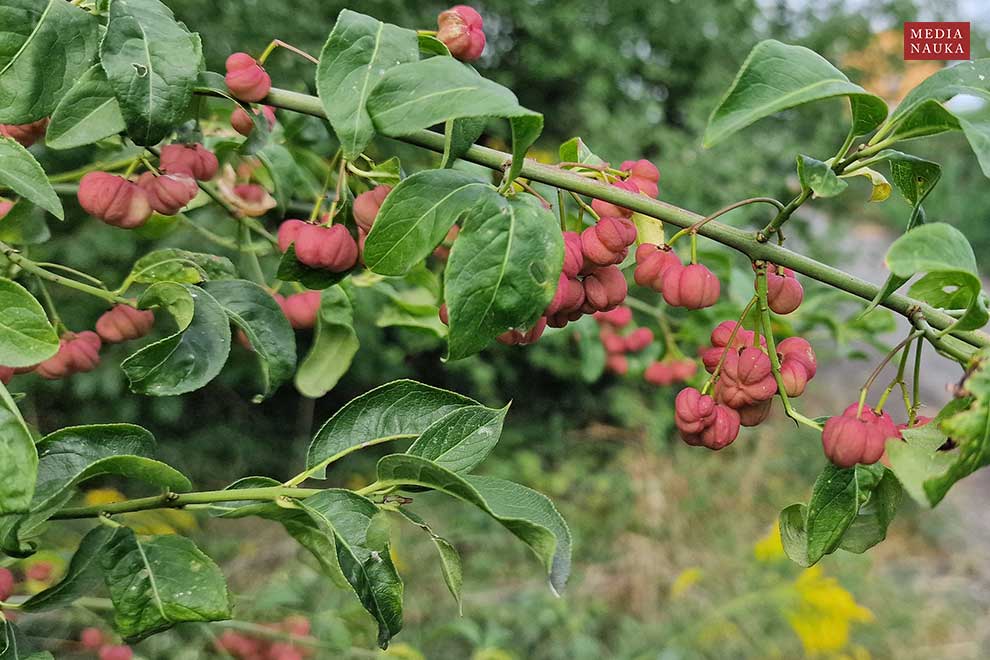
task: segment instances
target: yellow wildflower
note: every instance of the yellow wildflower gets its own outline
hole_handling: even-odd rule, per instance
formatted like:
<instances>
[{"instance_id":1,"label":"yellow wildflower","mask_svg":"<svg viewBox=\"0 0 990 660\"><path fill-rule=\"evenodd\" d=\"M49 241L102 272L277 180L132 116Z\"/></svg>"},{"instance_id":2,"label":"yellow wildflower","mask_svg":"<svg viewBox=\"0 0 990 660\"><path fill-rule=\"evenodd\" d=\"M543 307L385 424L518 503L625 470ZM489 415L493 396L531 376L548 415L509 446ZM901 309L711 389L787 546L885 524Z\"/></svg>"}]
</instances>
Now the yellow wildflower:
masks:
<instances>
[{"instance_id":1,"label":"yellow wildflower","mask_svg":"<svg viewBox=\"0 0 990 660\"><path fill-rule=\"evenodd\" d=\"M835 578L825 576L820 565L802 571L795 583L797 598L793 609L785 612L786 618L800 639L808 656L839 652L849 644L850 624L872 622L873 613L856 602L852 594L842 587Z\"/></svg>"},{"instance_id":2,"label":"yellow wildflower","mask_svg":"<svg viewBox=\"0 0 990 660\"><path fill-rule=\"evenodd\" d=\"M699 568L695 567L691 567L681 572L675 579L670 588L670 599L677 599L683 595L696 583L700 580L703 574Z\"/></svg>"}]
</instances>

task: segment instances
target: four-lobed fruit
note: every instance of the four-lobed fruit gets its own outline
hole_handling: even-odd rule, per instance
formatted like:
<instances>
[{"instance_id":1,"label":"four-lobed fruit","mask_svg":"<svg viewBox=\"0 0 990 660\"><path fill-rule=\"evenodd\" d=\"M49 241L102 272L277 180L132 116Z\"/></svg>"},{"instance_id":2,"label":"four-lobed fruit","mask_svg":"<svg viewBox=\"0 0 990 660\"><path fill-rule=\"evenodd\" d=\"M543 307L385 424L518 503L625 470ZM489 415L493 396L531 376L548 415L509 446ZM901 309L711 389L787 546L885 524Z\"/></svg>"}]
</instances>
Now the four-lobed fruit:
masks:
<instances>
[{"instance_id":1,"label":"four-lobed fruit","mask_svg":"<svg viewBox=\"0 0 990 660\"><path fill-rule=\"evenodd\" d=\"M163 172L171 174L185 174L201 181L211 180L217 173L219 166L218 158L201 144L197 143L188 145L179 143L174 143L162 147L159 159L159 169Z\"/></svg>"},{"instance_id":2,"label":"four-lobed fruit","mask_svg":"<svg viewBox=\"0 0 990 660\"><path fill-rule=\"evenodd\" d=\"M591 205L592 209L597 213L599 217L621 217L628 218L632 215L633 211L627 208L621 207L609 202L598 199L594 199ZM611 186L627 192L640 194L640 190L634 182L618 180L610 184Z\"/></svg>"},{"instance_id":3,"label":"four-lobed fruit","mask_svg":"<svg viewBox=\"0 0 990 660\"><path fill-rule=\"evenodd\" d=\"M250 135L254 128L254 123L243 107L237 106L231 115L230 122L235 131L246 137ZM255 108L251 111L256 115L261 113L267 122L269 129L273 128L276 122L275 111L273 107L267 105L263 105L259 108Z\"/></svg>"},{"instance_id":4,"label":"four-lobed fruit","mask_svg":"<svg viewBox=\"0 0 990 660\"><path fill-rule=\"evenodd\" d=\"M730 349L726 351L718 383L718 399L730 407L737 409L771 399L777 391L777 386L769 356L762 349L750 346L740 349Z\"/></svg>"},{"instance_id":5,"label":"four-lobed fruit","mask_svg":"<svg viewBox=\"0 0 990 660\"><path fill-rule=\"evenodd\" d=\"M306 291L285 296L276 293L274 297L293 329L312 329L315 325L321 302L321 293L317 291Z\"/></svg>"},{"instance_id":6,"label":"four-lobed fruit","mask_svg":"<svg viewBox=\"0 0 990 660\"><path fill-rule=\"evenodd\" d=\"M358 246L354 239L344 226L340 224L328 226L305 223L295 230L294 245L296 260L307 266L332 272L346 272L356 265L358 257Z\"/></svg>"},{"instance_id":7,"label":"four-lobed fruit","mask_svg":"<svg viewBox=\"0 0 990 660\"><path fill-rule=\"evenodd\" d=\"M366 233L370 232L379 210L388 194L391 192L391 186L383 185L379 185L371 189L356 196L353 203L353 215L355 222L362 231Z\"/></svg>"},{"instance_id":8,"label":"four-lobed fruit","mask_svg":"<svg viewBox=\"0 0 990 660\"><path fill-rule=\"evenodd\" d=\"M437 38L445 44L453 57L466 62L478 59L483 52L486 42L482 18L476 10L466 5L457 5L440 13L437 20L438 24Z\"/></svg>"},{"instance_id":9,"label":"four-lobed fruit","mask_svg":"<svg viewBox=\"0 0 990 660\"><path fill-rule=\"evenodd\" d=\"M85 627L80 633L79 640L84 649L91 650L96 650L103 646L106 642L106 637L101 629L94 627Z\"/></svg>"},{"instance_id":10,"label":"four-lobed fruit","mask_svg":"<svg viewBox=\"0 0 990 660\"><path fill-rule=\"evenodd\" d=\"M140 310L128 304L117 304L100 316L95 325L96 332L102 341L108 343L119 343L143 337L151 331L155 321L154 313L149 310Z\"/></svg>"},{"instance_id":11,"label":"four-lobed fruit","mask_svg":"<svg viewBox=\"0 0 990 660\"><path fill-rule=\"evenodd\" d=\"M617 329L625 328L633 319L633 314L632 309L627 306L619 306L612 310L605 312L597 312L593 315L596 321L612 326Z\"/></svg>"},{"instance_id":12,"label":"four-lobed fruit","mask_svg":"<svg viewBox=\"0 0 990 660\"><path fill-rule=\"evenodd\" d=\"M600 311L608 311L616 307L624 301L628 290L626 281L620 269L614 265L602 268L598 268L583 279L583 285L585 296L585 301L581 311L588 314Z\"/></svg>"},{"instance_id":13,"label":"four-lobed fruit","mask_svg":"<svg viewBox=\"0 0 990 660\"><path fill-rule=\"evenodd\" d=\"M680 382L685 382L693 377L697 372L697 364L694 360L673 358L654 362L647 366L643 375L645 381L651 384L659 386L668 386Z\"/></svg>"},{"instance_id":14,"label":"four-lobed fruit","mask_svg":"<svg viewBox=\"0 0 990 660\"><path fill-rule=\"evenodd\" d=\"M776 313L783 315L790 314L798 308L803 301L803 287L796 277L793 271L787 268L779 267L769 264L767 271L767 300L769 308Z\"/></svg>"},{"instance_id":15,"label":"four-lobed fruit","mask_svg":"<svg viewBox=\"0 0 990 660\"><path fill-rule=\"evenodd\" d=\"M77 194L79 203L86 212L110 225L127 229L132 229L142 225L151 216L152 208L146 192L142 187L120 176L100 171L88 172L81 180Z\"/></svg>"},{"instance_id":16,"label":"four-lobed fruit","mask_svg":"<svg viewBox=\"0 0 990 660\"><path fill-rule=\"evenodd\" d=\"M199 188L192 176L183 173L155 175L151 172L143 172L138 179L136 184L144 190L151 208L160 214L169 216L177 214L183 208L197 195Z\"/></svg>"},{"instance_id":17,"label":"four-lobed fruit","mask_svg":"<svg viewBox=\"0 0 990 660\"><path fill-rule=\"evenodd\" d=\"M105 645L99 649L99 660L132 660L133 656L133 651L128 645Z\"/></svg>"},{"instance_id":18,"label":"four-lobed fruit","mask_svg":"<svg viewBox=\"0 0 990 660\"><path fill-rule=\"evenodd\" d=\"M49 118L44 118L30 123L17 125L5 124L0 124L0 135L12 139L16 141L26 148L31 146L45 135L49 122Z\"/></svg>"},{"instance_id":19,"label":"four-lobed fruit","mask_svg":"<svg viewBox=\"0 0 990 660\"><path fill-rule=\"evenodd\" d=\"M663 289L663 276L670 267L682 267L680 259L674 251L667 246L661 247L657 245L648 243L643 243L638 246L635 254L636 266L634 273L634 280L640 286L652 289L661 293Z\"/></svg>"},{"instance_id":20,"label":"four-lobed fruit","mask_svg":"<svg viewBox=\"0 0 990 660\"><path fill-rule=\"evenodd\" d=\"M265 70L253 57L243 52L235 52L228 57L225 64L226 69L225 82L232 95L239 100L247 102L258 102L266 97L271 88L271 79Z\"/></svg>"},{"instance_id":21,"label":"four-lobed fruit","mask_svg":"<svg viewBox=\"0 0 990 660\"><path fill-rule=\"evenodd\" d=\"M660 175L659 171L653 163L644 159L640 159L635 161L624 161L619 168L630 173L626 181L635 185L640 192L654 198L658 196L658 184Z\"/></svg>"},{"instance_id":22,"label":"four-lobed fruit","mask_svg":"<svg viewBox=\"0 0 990 660\"><path fill-rule=\"evenodd\" d=\"M582 251L585 261L596 266L605 266L621 263L628 252L628 248L636 239L637 233L635 225L628 218L618 217L603 217L595 224L585 229L580 235Z\"/></svg>"},{"instance_id":23,"label":"four-lobed fruit","mask_svg":"<svg viewBox=\"0 0 990 660\"><path fill-rule=\"evenodd\" d=\"M85 331L78 333L67 333L61 337L58 352L52 357L37 365L34 370L43 378L51 380L63 378L76 373L92 371L100 363L99 352L102 342L97 332Z\"/></svg>"},{"instance_id":24,"label":"four-lobed fruit","mask_svg":"<svg viewBox=\"0 0 990 660\"><path fill-rule=\"evenodd\" d=\"M739 414L734 410L722 404L716 403L714 399L691 386L680 391L675 399L675 423L683 440L688 444L694 446L703 446L713 450L721 449L732 443L738 435L740 424Z\"/></svg>"},{"instance_id":25,"label":"four-lobed fruit","mask_svg":"<svg viewBox=\"0 0 990 660\"><path fill-rule=\"evenodd\" d=\"M684 266L670 266L663 272L662 281L662 295L666 303L675 307L683 307L690 310L696 310L712 306L717 302L720 295L720 283L718 279L708 268L701 264L692 264Z\"/></svg>"},{"instance_id":26,"label":"four-lobed fruit","mask_svg":"<svg viewBox=\"0 0 990 660\"><path fill-rule=\"evenodd\" d=\"M883 456L887 439L900 438L900 433L887 412L879 413L865 405L861 409L857 402L847 407L842 414L828 419L823 427L822 442L825 455L838 467L849 468L859 464L874 464Z\"/></svg>"}]
</instances>

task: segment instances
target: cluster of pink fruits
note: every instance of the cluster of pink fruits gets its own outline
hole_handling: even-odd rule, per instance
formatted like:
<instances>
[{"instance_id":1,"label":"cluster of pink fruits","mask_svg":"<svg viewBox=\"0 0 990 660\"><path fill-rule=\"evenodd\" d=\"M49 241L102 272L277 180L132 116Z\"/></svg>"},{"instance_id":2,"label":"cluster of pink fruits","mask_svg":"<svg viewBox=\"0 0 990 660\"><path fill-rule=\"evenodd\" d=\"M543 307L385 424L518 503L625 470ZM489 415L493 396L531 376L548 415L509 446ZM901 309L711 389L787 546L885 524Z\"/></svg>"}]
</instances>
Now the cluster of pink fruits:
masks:
<instances>
[{"instance_id":1,"label":"cluster of pink fruits","mask_svg":"<svg viewBox=\"0 0 990 660\"><path fill-rule=\"evenodd\" d=\"M106 634L98 628L94 627L87 627L80 632L79 641L80 645L83 649L96 652L99 660L132 660L133 656L133 652L130 646L119 644L113 644Z\"/></svg>"},{"instance_id":2,"label":"cluster of pink fruits","mask_svg":"<svg viewBox=\"0 0 990 660\"><path fill-rule=\"evenodd\" d=\"M841 415L831 417L825 423L822 436L823 449L828 458L839 467L848 468L858 464L872 464L885 458L885 443L891 439L902 439L902 431L923 426L932 421L930 417L918 416L912 425L904 424L896 425L887 411L878 411L857 402L849 405Z\"/></svg>"},{"instance_id":3,"label":"cluster of pink fruits","mask_svg":"<svg viewBox=\"0 0 990 660\"><path fill-rule=\"evenodd\" d=\"M154 212L164 215L175 215L195 197L199 189L196 181L208 181L216 175L218 168L218 161L215 155L200 144L185 145L176 143L162 147L159 165L160 173L144 172L134 181L122 176L103 171L89 172L81 179L77 195L81 207L89 214L110 225L126 229L133 229L142 226Z\"/></svg>"},{"instance_id":4,"label":"cluster of pink fruits","mask_svg":"<svg viewBox=\"0 0 990 660\"><path fill-rule=\"evenodd\" d=\"M778 383L773 372L773 363L768 352L766 339L732 321L726 321L719 324L710 335L710 346L699 352L704 367L712 376L709 382L712 394L689 387L680 392L675 401L675 421L683 440L689 444L721 449L735 441L741 426L757 426L769 417L773 397L778 393ZM794 398L803 395L807 384L817 373L817 360L811 345L802 337L789 337L776 345L776 356L780 364L781 383L787 397ZM797 308L804 296L801 286L789 271L779 275L771 264L768 268L767 279L776 278L772 294L768 291L768 305L779 313L790 313Z\"/></svg>"},{"instance_id":5,"label":"cluster of pink fruits","mask_svg":"<svg viewBox=\"0 0 990 660\"><path fill-rule=\"evenodd\" d=\"M639 353L647 348L654 340L653 332L649 328L641 327L636 328L625 334L619 332L626 328L633 320L632 310L625 306L620 306L610 311L594 313L594 318L598 322L600 340L606 351L606 369L617 375L626 375L629 370L627 354Z\"/></svg>"},{"instance_id":6,"label":"cluster of pink fruits","mask_svg":"<svg viewBox=\"0 0 990 660\"><path fill-rule=\"evenodd\" d=\"M91 371L99 365L100 361L99 353L104 343L121 343L143 337L151 331L155 321L154 312L147 310L140 310L128 304L117 304L100 316L95 325L95 331L66 332L61 336L58 352L50 358L38 364L29 367L15 368L0 366L0 381L7 385L14 375L33 372L45 379L54 380L66 378L74 374Z\"/></svg>"},{"instance_id":7,"label":"cluster of pink fruits","mask_svg":"<svg viewBox=\"0 0 990 660\"><path fill-rule=\"evenodd\" d=\"M257 637L244 633L229 630L217 637L216 644L219 650L239 660L302 660L312 654L312 650L286 641L273 641ZM299 637L307 637L310 633L310 621L304 617L296 615L287 617L281 622L267 626L274 632L284 633Z\"/></svg>"}]
</instances>

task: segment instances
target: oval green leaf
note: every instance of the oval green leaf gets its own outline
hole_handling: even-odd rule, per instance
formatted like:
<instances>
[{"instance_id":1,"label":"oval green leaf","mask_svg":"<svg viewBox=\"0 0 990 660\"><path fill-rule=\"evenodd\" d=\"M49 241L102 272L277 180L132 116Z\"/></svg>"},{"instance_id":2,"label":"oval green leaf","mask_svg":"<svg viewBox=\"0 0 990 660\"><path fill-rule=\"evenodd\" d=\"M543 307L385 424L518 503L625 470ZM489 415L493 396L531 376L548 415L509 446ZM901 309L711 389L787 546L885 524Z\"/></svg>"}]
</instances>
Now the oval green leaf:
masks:
<instances>
[{"instance_id":1,"label":"oval green leaf","mask_svg":"<svg viewBox=\"0 0 990 660\"><path fill-rule=\"evenodd\" d=\"M531 195L520 195L507 199L499 195L484 196L465 216L462 229L452 248L445 272L445 297L449 313L448 358L453 360L467 357L485 348L500 334L512 328L528 328L535 324L554 295L563 261L563 239L554 216Z\"/></svg>"},{"instance_id":2,"label":"oval green leaf","mask_svg":"<svg viewBox=\"0 0 990 660\"><path fill-rule=\"evenodd\" d=\"M108 25L100 47L101 62L118 102L130 137L139 145L154 145L161 141L181 122L192 99L192 92L202 65L201 43L197 34L192 34L180 23L176 21L171 10L158 0L114 0L110 5Z\"/></svg>"},{"instance_id":3,"label":"oval green leaf","mask_svg":"<svg viewBox=\"0 0 990 660\"><path fill-rule=\"evenodd\" d=\"M52 114L46 135L46 146L55 149L68 149L90 144L125 130L126 126L117 100L102 68L99 64L95 64L81 76L59 103Z\"/></svg>"},{"instance_id":4,"label":"oval green leaf","mask_svg":"<svg viewBox=\"0 0 990 660\"><path fill-rule=\"evenodd\" d=\"M12 367L23 367L32 366L54 355L59 348L59 339L40 304L21 284L0 277L0 309L4 310L0 318L0 364Z\"/></svg>"},{"instance_id":5,"label":"oval green leaf","mask_svg":"<svg viewBox=\"0 0 990 660\"><path fill-rule=\"evenodd\" d=\"M852 107L854 132L857 136L867 134L881 124L887 114L887 102L849 81L847 77L824 58L808 48L785 44L775 40L765 40L756 45L746 59L732 84L710 116L703 140L703 147L711 147L736 132L760 120L783 110L807 103L839 96L848 96Z\"/></svg>"}]
</instances>

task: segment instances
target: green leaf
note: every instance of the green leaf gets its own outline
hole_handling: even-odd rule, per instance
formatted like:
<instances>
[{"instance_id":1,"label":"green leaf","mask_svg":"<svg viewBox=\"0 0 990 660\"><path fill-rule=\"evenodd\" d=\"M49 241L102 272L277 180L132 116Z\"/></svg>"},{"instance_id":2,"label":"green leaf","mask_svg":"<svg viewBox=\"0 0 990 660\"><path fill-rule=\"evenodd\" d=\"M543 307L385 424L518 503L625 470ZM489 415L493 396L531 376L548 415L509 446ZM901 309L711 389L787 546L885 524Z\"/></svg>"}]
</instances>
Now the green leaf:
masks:
<instances>
[{"instance_id":1,"label":"green leaf","mask_svg":"<svg viewBox=\"0 0 990 660\"><path fill-rule=\"evenodd\" d=\"M797 171L800 183L803 189L813 191L815 197L821 198L835 196L844 191L848 183L837 176L828 164L805 155L797 155Z\"/></svg>"},{"instance_id":2,"label":"green leaf","mask_svg":"<svg viewBox=\"0 0 990 660\"><path fill-rule=\"evenodd\" d=\"M261 364L263 388L259 395L261 399L271 395L281 384L292 378L296 365L296 353L294 332L281 309L270 293L260 286L245 280L227 280L223 281L207 282L204 286L205 290L215 298L232 322L245 333Z\"/></svg>"},{"instance_id":3,"label":"green leaf","mask_svg":"<svg viewBox=\"0 0 990 660\"><path fill-rule=\"evenodd\" d=\"M297 165L288 149L281 144L270 143L255 154L265 166L274 185L273 196L277 202L276 213L285 214L286 206L293 196L297 174Z\"/></svg>"},{"instance_id":4,"label":"green leaf","mask_svg":"<svg viewBox=\"0 0 990 660\"><path fill-rule=\"evenodd\" d=\"M366 241L363 256L366 267L373 272L384 275L402 275L423 262L443 239L458 219L484 196L496 194L492 186L457 170L426 170L415 174L402 181L389 193L381 207Z\"/></svg>"},{"instance_id":5,"label":"green leaf","mask_svg":"<svg viewBox=\"0 0 990 660\"><path fill-rule=\"evenodd\" d=\"M381 648L387 648L389 641L402 628L402 582L392 562L387 541L384 545L372 541L372 524L379 512L378 507L371 501L351 491L338 489L328 489L307 498L299 506L333 530L338 561L344 576L365 608L375 619L379 625L378 643Z\"/></svg>"},{"instance_id":6,"label":"green leaf","mask_svg":"<svg viewBox=\"0 0 990 660\"><path fill-rule=\"evenodd\" d=\"M860 554L884 540L889 526L895 516L902 492L901 486L893 472L885 469L879 481L870 491L869 500L860 507L858 513L842 537L839 547L844 550Z\"/></svg>"},{"instance_id":7,"label":"green leaf","mask_svg":"<svg viewBox=\"0 0 990 660\"><path fill-rule=\"evenodd\" d=\"M44 219L42 211L27 200L19 200L0 221L0 241L14 245L34 245L47 242L52 235Z\"/></svg>"},{"instance_id":8,"label":"green leaf","mask_svg":"<svg viewBox=\"0 0 990 660\"><path fill-rule=\"evenodd\" d=\"M338 381L349 369L353 358L361 345L353 326L353 310L351 301L341 286L334 286L323 290L318 314L315 334L312 346L300 365L295 378L295 386L299 392L308 397L319 398L335 387Z\"/></svg>"},{"instance_id":9,"label":"green leaf","mask_svg":"<svg viewBox=\"0 0 990 660\"><path fill-rule=\"evenodd\" d=\"M378 486L385 488L395 486L429 488L474 505L492 517L531 548L544 564L548 572L551 587L556 594L562 593L570 570L571 554L569 529L551 501L543 495L522 485L493 477L471 476L462 477L426 459L406 454L393 454L382 458L378 464Z\"/></svg>"},{"instance_id":10,"label":"green leaf","mask_svg":"<svg viewBox=\"0 0 990 660\"><path fill-rule=\"evenodd\" d=\"M903 282L917 273L928 273L911 287L909 294L936 307L966 310L951 327L955 330L970 330L982 328L990 318L973 250L965 236L957 229L945 223L930 223L915 228L898 238L888 250L885 260L893 275Z\"/></svg>"},{"instance_id":11,"label":"green leaf","mask_svg":"<svg viewBox=\"0 0 990 660\"><path fill-rule=\"evenodd\" d=\"M307 266L296 260L294 243L281 255L276 274L277 279L286 282L299 282L308 289L317 290L324 290L337 284L350 274L349 271L337 273Z\"/></svg>"},{"instance_id":12,"label":"green leaf","mask_svg":"<svg viewBox=\"0 0 990 660\"><path fill-rule=\"evenodd\" d=\"M325 478L325 465L361 448L389 441L416 438L435 422L459 407L478 405L476 401L452 392L409 380L397 380L371 390L352 400L336 412L317 432L308 450L307 468L314 470L310 477Z\"/></svg>"},{"instance_id":13,"label":"green leaf","mask_svg":"<svg viewBox=\"0 0 990 660\"><path fill-rule=\"evenodd\" d=\"M15 625L10 620L0 620L1 635L0 636L0 660L53 660L52 654L46 651L37 651Z\"/></svg>"},{"instance_id":14,"label":"green leaf","mask_svg":"<svg viewBox=\"0 0 990 660\"><path fill-rule=\"evenodd\" d=\"M418 42L420 53L427 56L450 56L449 48L444 43L434 36L426 34L418 34Z\"/></svg>"},{"instance_id":15,"label":"green leaf","mask_svg":"<svg viewBox=\"0 0 990 660\"><path fill-rule=\"evenodd\" d=\"M983 349L972 358L967 376L960 388L969 394L969 398L952 401L929 425L916 429L910 429L904 432L905 443L889 442L887 448L893 469L904 487L913 498L925 505L934 507L942 500L955 483L990 463L990 370L987 365L990 360L990 351ZM950 437L956 447L946 451L939 451Z\"/></svg>"},{"instance_id":16,"label":"green leaf","mask_svg":"<svg viewBox=\"0 0 990 660\"><path fill-rule=\"evenodd\" d=\"M42 438L36 446L39 454L37 483L31 505L31 517L21 526L26 534L56 511L82 482L99 476L116 475L141 481L177 492L188 491L192 486L186 477L170 466L154 459L155 440L151 433L142 427L129 424L104 424L63 428Z\"/></svg>"},{"instance_id":17,"label":"green leaf","mask_svg":"<svg viewBox=\"0 0 990 660\"><path fill-rule=\"evenodd\" d=\"M869 202L882 202L889 198L892 191L892 187L885 177L880 172L868 167L860 167L846 172L839 177L842 179L850 178L856 176L868 178L872 186Z\"/></svg>"},{"instance_id":18,"label":"green leaf","mask_svg":"<svg viewBox=\"0 0 990 660\"><path fill-rule=\"evenodd\" d=\"M424 431L409 448L406 453L424 458L453 472L460 473L468 473L486 458L499 440L505 416L508 412L509 404L499 410L479 405L458 408L436 422Z\"/></svg>"},{"instance_id":19,"label":"green leaf","mask_svg":"<svg viewBox=\"0 0 990 660\"><path fill-rule=\"evenodd\" d=\"M414 62L418 59L419 43L416 32L379 21L371 17L344 9L340 13L320 56L316 80L318 94L331 125L340 141L345 159L351 160L360 155L374 135L374 128L366 106L372 91L390 69L402 63Z\"/></svg>"},{"instance_id":20,"label":"green leaf","mask_svg":"<svg viewBox=\"0 0 990 660\"><path fill-rule=\"evenodd\" d=\"M175 317L179 330L172 335L141 348L123 361L121 367L129 378L131 392L153 396L168 396L186 393L204 386L220 373L229 353L231 334L228 318L220 304L206 291L188 284L162 282L150 286L139 300L139 307L146 309L155 305L166 306L175 316L178 310L185 310Z\"/></svg>"},{"instance_id":21,"label":"green leaf","mask_svg":"<svg viewBox=\"0 0 990 660\"><path fill-rule=\"evenodd\" d=\"M960 63L938 71L914 88L901 102L870 142L874 144L884 141L903 140L926 136L961 128L976 155L985 176L990 176L990 125L980 113L974 116L955 112L941 104L959 95L965 95L990 100L990 85L986 82L990 76L990 58Z\"/></svg>"},{"instance_id":22,"label":"green leaf","mask_svg":"<svg viewBox=\"0 0 990 660\"><path fill-rule=\"evenodd\" d=\"M471 117L445 121L445 145L440 168L450 168L461 158L483 133L487 126L488 117Z\"/></svg>"},{"instance_id":23,"label":"green leaf","mask_svg":"<svg viewBox=\"0 0 990 660\"><path fill-rule=\"evenodd\" d=\"M893 474L880 464L841 469L829 464L817 478L809 504L793 504L780 512L780 535L785 552L792 561L806 567L816 564L824 556L840 548L853 552L862 553L885 538L887 528L894 517L900 495L900 488Z\"/></svg>"},{"instance_id":24,"label":"green leaf","mask_svg":"<svg viewBox=\"0 0 990 660\"><path fill-rule=\"evenodd\" d=\"M858 468L843 469L829 464L816 480L806 514L805 529L807 536L807 556L811 564L817 563L824 555L832 553L838 547L843 535L857 514L859 505L859 493L856 475Z\"/></svg>"},{"instance_id":25,"label":"green leaf","mask_svg":"<svg viewBox=\"0 0 990 660\"><path fill-rule=\"evenodd\" d=\"M854 174L863 170L870 171L866 165L887 160L891 171L891 178L899 192L913 207L905 232L909 232L916 227L925 223L925 214L921 204L941 178L941 167L936 163L893 150L884 150L864 163L862 168L850 173ZM891 294L908 281L909 277L901 277L891 274L867 309L867 313L875 308Z\"/></svg>"},{"instance_id":26,"label":"green leaf","mask_svg":"<svg viewBox=\"0 0 990 660\"><path fill-rule=\"evenodd\" d=\"M910 154L888 149L880 152L863 164L872 164L886 161L889 165L892 179L894 185L905 199L912 205L917 206L921 204L941 178L941 165Z\"/></svg>"},{"instance_id":27,"label":"green leaf","mask_svg":"<svg viewBox=\"0 0 990 660\"><path fill-rule=\"evenodd\" d=\"M159 282L172 282L194 284L209 280L220 280L236 278L236 269L229 259L214 254L192 252L175 248L166 248L151 252L136 261L127 279L131 282L145 284L153 284Z\"/></svg>"},{"instance_id":28,"label":"green leaf","mask_svg":"<svg viewBox=\"0 0 990 660\"><path fill-rule=\"evenodd\" d=\"M803 567L810 567L814 562L810 561L808 555L808 541L805 523L807 508L805 504L795 503L783 509L779 517L779 526L781 542L786 555L795 563Z\"/></svg>"},{"instance_id":29,"label":"green leaf","mask_svg":"<svg viewBox=\"0 0 990 660\"><path fill-rule=\"evenodd\" d=\"M703 140L705 148L713 146L727 137L759 120L786 109L807 103L839 96L847 96L851 101L854 135L864 135L876 128L887 116L887 106L885 101L850 82L845 75L817 53L804 47L784 44L775 40L765 40L756 45L743 64L731 86L710 116Z\"/></svg>"},{"instance_id":30,"label":"green leaf","mask_svg":"<svg viewBox=\"0 0 990 660\"><path fill-rule=\"evenodd\" d=\"M915 274L947 270L959 270L974 274L978 272L974 253L964 234L954 227L945 223L930 223L915 229L898 238L890 247L885 259L887 266L894 274L904 277L909 277Z\"/></svg>"},{"instance_id":31,"label":"green leaf","mask_svg":"<svg viewBox=\"0 0 990 660\"><path fill-rule=\"evenodd\" d=\"M213 503L210 507L210 514L218 517L229 518L240 518L248 516L255 516L280 523L297 542L314 556L323 572L341 589L348 586L336 557L336 546L333 531L324 524L319 516L315 517L301 507L289 507L273 503L270 501L242 500ZM281 482L271 478L254 476L238 479L225 490L282 486Z\"/></svg>"},{"instance_id":32,"label":"green leaf","mask_svg":"<svg viewBox=\"0 0 990 660\"><path fill-rule=\"evenodd\" d=\"M176 21L171 10L158 0L112 0L107 27L100 49L101 62L117 99L130 137L139 145L154 145L166 137L183 119L192 99L192 94L202 63L202 50L198 35L190 33L183 24Z\"/></svg>"},{"instance_id":33,"label":"green leaf","mask_svg":"<svg viewBox=\"0 0 990 660\"><path fill-rule=\"evenodd\" d=\"M450 120L474 117L498 117L508 119L512 128L513 144L513 159L507 178L513 181L521 169L526 152L542 131L543 121L542 115L522 107L513 93L506 88L482 77L472 68L451 58L435 57L420 61L402 64L388 70L368 98L367 109L379 133L391 137L400 137Z\"/></svg>"},{"instance_id":34,"label":"green leaf","mask_svg":"<svg viewBox=\"0 0 990 660\"><path fill-rule=\"evenodd\" d=\"M7 515L25 513L29 510L36 481L38 458L34 440L23 419L15 403L4 386L0 383L0 518Z\"/></svg>"},{"instance_id":35,"label":"green leaf","mask_svg":"<svg viewBox=\"0 0 990 660\"><path fill-rule=\"evenodd\" d=\"M429 535L438 553L441 564L441 571L444 582L458 606L459 614L463 615L463 605L461 595L463 580L463 573L460 555L451 543L435 533L429 525L417 514L405 507L398 509L398 513L411 523L419 527Z\"/></svg>"},{"instance_id":36,"label":"green leaf","mask_svg":"<svg viewBox=\"0 0 990 660\"><path fill-rule=\"evenodd\" d=\"M399 327L412 328L427 331L441 339L447 337L447 328L439 319L436 311L429 314L415 314L394 305L387 305L382 308L375 322L376 326L381 328L392 327Z\"/></svg>"},{"instance_id":37,"label":"green leaf","mask_svg":"<svg viewBox=\"0 0 990 660\"><path fill-rule=\"evenodd\" d=\"M21 605L21 609L28 612L38 612L68 606L80 598L93 596L96 590L104 584L104 574L101 561L103 553L124 532L123 528L117 527L113 528L101 525L92 529L84 536L65 573L60 582L34 595Z\"/></svg>"},{"instance_id":38,"label":"green leaf","mask_svg":"<svg viewBox=\"0 0 990 660\"><path fill-rule=\"evenodd\" d=\"M73 85L61 100L53 112L46 134L45 145L53 149L67 149L87 145L124 131L126 127L119 105L103 69L99 64L94 64Z\"/></svg>"},{"instance_id":39,"label":"green leaf","mask_svg":"<svg viewBox=\"0 0 990 660\"><path fill-rule=\"evenodd\" d=\"M0 186L6 187L18 195L44 209L61 220L64 219L64 212L60 201L41 166L30 152L14 140L0 136Z\"/></svg>"},{"instance_id":40,"label":"green leaf","mask_svg":"<svg viewBox=\"0 0 990 660\"><path fill-rule=\"evenodd\" d=\"M575 137L563 143L559 148L558 153L560 162L580 163L593 166L598 166L606 164L606 162L590 150L581 137Z\"/></svg>"},{"instance_id":41,"label":"green leaf","mask_svg":"<svg viewBox=\"0 0 990 660\"><path fill-rule=\"evenodd\" d=\"M0 39L0 123L22 124L38 120L51 114L59 100L92 63L96 54L100 27L94 16L62 0L6 0L0 8L0 25L4 26Z\"/></svg>"},{"instance_id":42,"label":"green leaf","mask_svg":"<svg viewBox=\"0 0 990 660\"><path fill-rule=\"evenodd\" d=\"M115 611L115 627L127 642L134 642L183 622L199 622L225 620L231 617L231 607L224 578L217 565L188 538L172 535L141 538L125 528L109 545L103 557L103 566Z\"/></svg>"},{"instance_id":43,"label":"green leaf","mask_svg":"<svg viewBox=\"0 0 990 660\"><path fill-rule=\"evenodd\" d=\"M466 215L461 232L454 243L445 272L445 296L450 318L448 358L452 360L463 358L482 350L497 336L512 328L529 328L536 322L553 297L563 262L563 239L552 213L545 209L535 197L523 194L507 199L499 195L484 196Z\"/></svg>"},{"instance_id":44,"label":"green leaf","mask_svg":"<svg viewBox=\"0 0 990 660\"><path fill-rule=\"evenodd\" d=\"M10 280L0 278L0 309L4 310L0 318L0 364L12 367L26 367L34 365L56 354L59 346L59 340L40 303L21 285Z\"/></svg>"}]
</instances>

